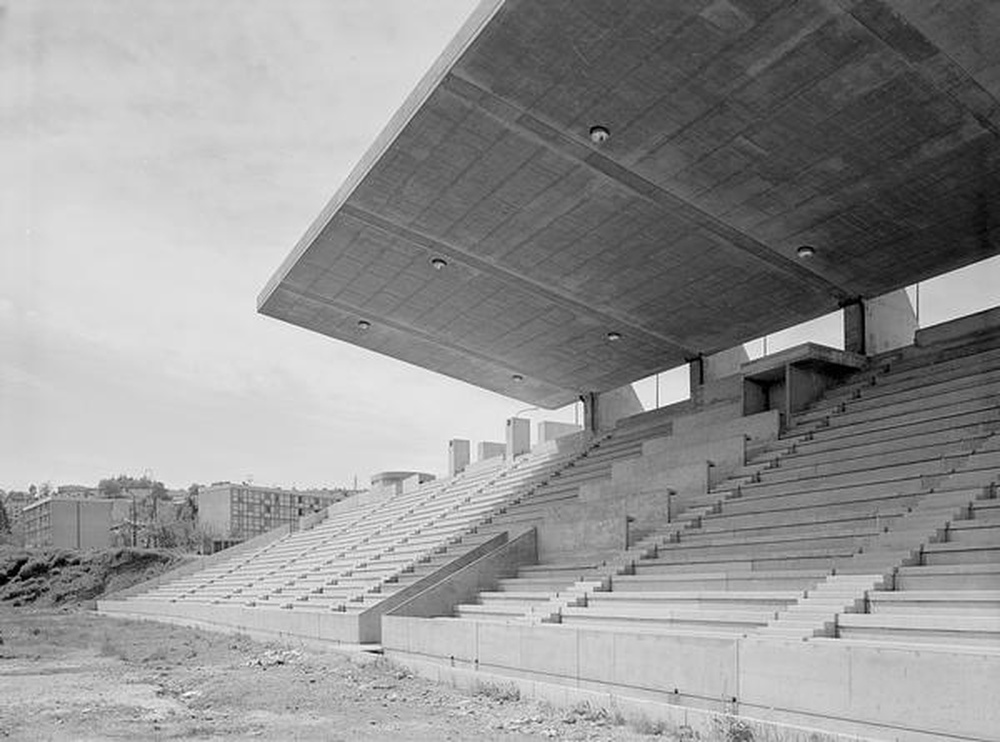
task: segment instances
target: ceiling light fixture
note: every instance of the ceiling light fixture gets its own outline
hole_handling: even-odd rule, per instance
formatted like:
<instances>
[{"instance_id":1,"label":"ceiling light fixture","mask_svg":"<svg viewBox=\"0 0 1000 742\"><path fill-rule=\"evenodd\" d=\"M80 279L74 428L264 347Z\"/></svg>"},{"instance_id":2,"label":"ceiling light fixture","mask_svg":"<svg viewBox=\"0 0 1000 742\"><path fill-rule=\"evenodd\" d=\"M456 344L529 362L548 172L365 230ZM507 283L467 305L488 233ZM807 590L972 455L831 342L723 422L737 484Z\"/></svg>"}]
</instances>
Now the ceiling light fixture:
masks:
<instances>
[{"instance_id":1,"label":"ceiling light fixture","mask_svg":"<svg viewBox=\"0 0 1000 742\"><path fill-rule=\"evenodd\" d=\"M431 266L436 270L440 271L448 265L448 262L444 259L440 257L435 257L430 260Z\"/></svg>"},{"instance_id":2,"label":"ceiling light fixture","mask_svg":"<svg viewBox=\"0 0 1000 742\"><path fill-rule=\"evenodd\" d=\"M595 144L601 144L608 140L610 136L610 131L606 126L596 125L590 128L589 133L591 141Z\"/></svg>"},{"instance_id":3,"label":"ceiling light fixture","mask_svg":"<svg viewBox=\"0 0 1000 742\"><path fill-rule=\"evenodd\" d=\"M362 319L357 322L357 326L360 331L365 331L371 328L371 324L369 321Z\"/></svg>"},{"instance_id":4,"label":"ceiling light fixture","mask_svg":"<svg viewBox=\"0 0 1000 742\"><path fill-rule=\"evenodd\" d=\"M816 253L816 249L810 245L802 245L797 248L796 253L799 258L804 259L808 259L814 257Z\"/></svg>"},{"instance_id":5,"label":"ceiling light fixture","mask_svg":"<svg viewBox=\"0 0 1000 742\"><path fill-rule=\"evenodd\" d=\"M621 340L623 336L620 332L615 331L607 332L606 339L611 342L616 342Z\"/></svg>"}]
</instances>

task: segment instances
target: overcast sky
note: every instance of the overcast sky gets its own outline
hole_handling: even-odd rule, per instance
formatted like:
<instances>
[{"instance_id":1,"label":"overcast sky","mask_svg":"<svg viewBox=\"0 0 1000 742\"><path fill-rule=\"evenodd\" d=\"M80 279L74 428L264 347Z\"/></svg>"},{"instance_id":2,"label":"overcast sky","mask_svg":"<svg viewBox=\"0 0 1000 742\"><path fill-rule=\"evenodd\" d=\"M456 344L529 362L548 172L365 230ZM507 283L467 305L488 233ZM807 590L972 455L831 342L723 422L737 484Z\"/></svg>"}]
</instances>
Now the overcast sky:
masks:
<instances>
[{"instance_id":1,"label":"overcast sky","mask_svg":"<svg viewBox=\"0 0 1000 742\"><path fill-rule=\"evenodd\" d=\"M256 294L475 5L475 0L0 0L0 489L44 482L93 484L103 476L148 471L171 486L252 476L259 483L303 486L348 484L383 469L444 470L448 437L501 440L504 419L527 405L255 314ZM528 416L573 421L571 407L558 414Z\"/></svg>"}]
</instances>

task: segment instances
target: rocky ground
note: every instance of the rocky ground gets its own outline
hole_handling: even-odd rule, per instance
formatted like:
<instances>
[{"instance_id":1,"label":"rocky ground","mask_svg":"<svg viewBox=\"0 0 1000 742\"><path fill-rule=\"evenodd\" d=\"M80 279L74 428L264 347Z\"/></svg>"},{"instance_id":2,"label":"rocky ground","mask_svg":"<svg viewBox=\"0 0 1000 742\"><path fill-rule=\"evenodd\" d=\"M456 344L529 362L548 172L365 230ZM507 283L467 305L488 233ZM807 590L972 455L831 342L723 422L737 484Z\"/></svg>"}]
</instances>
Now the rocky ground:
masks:
<instances>
[{"instance_id":1,"label":"rocky ground","mask_svg":"<svg viewBox=\"0 0 1000 742\"><path fill-rule=\"evenodd\" d=\"M651 725L628 726L621 718L584 706L565 711L518 699L512 687L484 686L476 694L465 694L410 675L407 671L372 655L347 655L256 642L246 638L153 623L106 618L75 605L58 608L13 608L0 606L0 740L61 740L259 739L270 740L601 740L612 742L683 739Z\"/></svg>"}]
</instances>

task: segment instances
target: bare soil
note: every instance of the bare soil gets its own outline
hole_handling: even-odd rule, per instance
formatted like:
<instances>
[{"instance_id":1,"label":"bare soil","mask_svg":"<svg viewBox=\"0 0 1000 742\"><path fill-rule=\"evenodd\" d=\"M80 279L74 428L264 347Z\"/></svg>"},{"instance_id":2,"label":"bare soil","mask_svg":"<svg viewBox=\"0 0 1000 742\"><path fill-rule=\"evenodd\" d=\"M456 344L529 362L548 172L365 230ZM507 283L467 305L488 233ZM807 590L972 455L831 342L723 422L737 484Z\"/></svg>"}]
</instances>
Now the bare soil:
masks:
<instances>
[{"instance_id":1,"label":"bare soil","mask_svg":"<svg viewBox=\"0 0 1000 742\"><path fill-rule=\"evenodd\" d=\"M624 725L624 720L585 706L566 711L518 699L512 687L487 686L470 695L412 676L409 672L373 655L350 655L261 643L247 638L168 625L103 617L77 606L57 608L14 608L0 603L0 740L113 740L212 739L319 740L601 740L615 742L677 738L657 728L638 729Z\"/></svg>"}]
</instances>

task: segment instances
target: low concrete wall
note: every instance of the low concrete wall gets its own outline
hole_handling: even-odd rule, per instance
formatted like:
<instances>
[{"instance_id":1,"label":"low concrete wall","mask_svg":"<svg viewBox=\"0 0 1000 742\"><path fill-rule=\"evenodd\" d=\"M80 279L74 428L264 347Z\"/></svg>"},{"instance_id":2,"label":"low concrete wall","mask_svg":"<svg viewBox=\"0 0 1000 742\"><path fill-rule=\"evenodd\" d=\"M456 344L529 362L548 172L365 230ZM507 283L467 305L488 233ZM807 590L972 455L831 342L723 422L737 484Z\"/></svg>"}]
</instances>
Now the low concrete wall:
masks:
<instances>
[{"instance_id":1,"label":"low concrete wall","mask_svg":"<svg viewBox=\"0 0 1000 742\"><path fill-rule=\"evenodd\" d=\"M908 731L936 734L943 738L1000 739L1000 706L995 698L1000 685L1000 650L977 650L954 647L912 646L816 639L805 642L746 638L739 643L739 701L747 713L780 718L788 712L825 719L852 719L891 729L903 739Z\"/></svg>"},{"instance_id":2,"label":"low concrete wall","mask_svg":"<svg viewBox=\"0 0 1000 742\"><path fill-rule=\"evenodd\" d=\"M955 320L935 325L916 331L914 344L919 347L925 347L937 343L960 339L968 339L967 336L976 333L982 333L1000 331L1000 307L996 307Z\"/></svg>"},{"instance_id":3,"label":"low concrete wall","mask_svg":"<svg viewBox=\"0 0 1000 742\"><path fill-rule=\"evenodd\" d=\"M682 500L686 502L693 497L705 496L710 480L710 468L706 460L699 463L670 468L662 472L647 472L627 478L623 475L618 481L609 480L581 485L578 508L592 507L595 503L622 503L621 512L634 517L657 517L661 510L666 514L666 498L670 492L675 496L675 505Z\"/></svg>"},{"instance_id":4,"label":"low concrete wall","mask_svg":"<svg viewBox=\"0 0 1000 742\"><path fill-rule=\"evenodd\" d=\"M560 562L579 554L595 550L620 550L626 548L627 530L627 509L623 499L610 503L577 501L570 504L555 506L546 511L544 518L536 525L538 536L538 558L541 563Z\"/></svg>"},{"instance_id":5,"label":"low concrete wall","mask_svg":"<svg viewBox=\"0 0 1000 742\"><path fill-rule=\"evenodd\" d=\"M679 490L702 485L713 486L745 463L745 437L741 434L722 439L686 443L683 439L675 440L674 445L662 447L658 452L651 447L652 451L636 458L614 463L612 467L612 483L625 487L637 487L642 490L659 481Z\"/></svg>"},{"instance_id":6,"label":"low concrete wall","mask_svg":"<svg viewBox=\"0 0 1000 742\"><path fill-rule=\"evenodd\" d=\"M613 690L584 687L572 687L556 682L548 682L532 677L515 677L457 664L442 664L437 661L428 661L413 655L400 655L394 652L391 656L422 676L437 682L474 692L489 684L496 686L514 686L523 698L531 698L559 707L567 708L583 704L595 709L605 709L620 715L638 727L653 722L661 724L678 739L718 740L722 739L777 740L784 742L882 742L873 738L854 734L830 733L813 728L742 717L737 718L728 713L685 706L668 699L619 694ZM927 738L919 742L941 742Z\"/></svg>"},{"instance_id":7,"label":"low concrete wall","mask_svg":"<svg viewBox=\"0 0 1000 742\"><path fill-rule=\"evenodd\" d=\"M704 707L721 706L722 700L737 695L737 639L578 628L553 624L512 624L466 621L448 624L446 632L433 620L387 615L383 627L383 647L389 655L404 660L408 656L427 659L447 658L448 662L515 677L530 676L539 680L604 690L654 692L669 695L676 702Z\"/></svg>"},{"instance_id":8,"label":"low concrete wall","mask_svg":"<svg viewBox=\"0 0 1000 742\"><path fill-rule=\"evenodd\" d=\"M135 598L128 600L100 600L97 604L98 612L107 615L155 620L160 622L199 627L235 633L246 633L256 637L312 640L330 643L358 644L363 642L359 624L359 614L338 613L330 611L303 611L216 604L173 603Z\"/></svg>"},{"instance_id":9,"label":"low concrete wall","mask_svg":"<svg viewBox=\"0 0 1000 742\"><path fill-rule=\"evenodd\" d=\"M450 615L458 604L472 600L479 591L495 589L498 579L515 575L520 566L537 563L536 536L534 529L529 529L506 542L496 546L467 565L450 573L446 579L442 579L396 607L382 616L383 631L387 619L393 616L412 617L428 617Z\"/></svg>"},{"instance_id":10,"label":"low concrete wall","mask_svg":"<svg viewBox=\"0 0 1000 742\"><path fill-rule=\"evenodd\" d=\"M780 417L777 410L769 410L764 412L724 421L721 425L718 421L702 420L703 424L687 423L675 427L673 436L654 438L643 443L643 455L652 455L678 447L690 446L724 439L737 435L744 435L750 443L758 443L772 440L778 437L780 430Z\"/></svg>"},{"instance_id":11,"label":"low concrete wall","mask_svg":"<svg viewBox=\"0 0 1000 742\"><path fill-rule=\"evenodd\" d=\"M967 739L998 740L1000 708L994 701L1000 682L1000 655L998 651L926 646L914 647L819 639L807 641L749 637L723 637L575 628L571 626L458 622L448 625L446 632L432 622L417 618L386 617L382 644L389 658L427 670L435 666L477 674L484 673L511 680L530 691L535 684L549 684L574 690L600 693L616 705L624 699L645 700L671 708L686 707L733 712L760 720L893 740Z\"/></svg>"}]
</instances>

